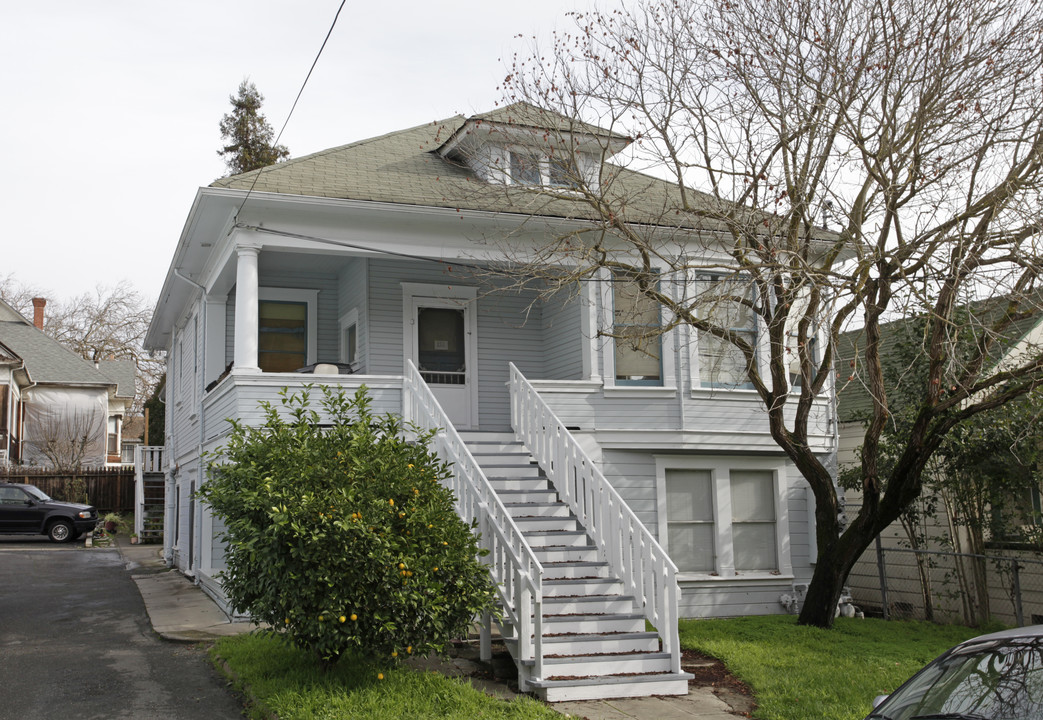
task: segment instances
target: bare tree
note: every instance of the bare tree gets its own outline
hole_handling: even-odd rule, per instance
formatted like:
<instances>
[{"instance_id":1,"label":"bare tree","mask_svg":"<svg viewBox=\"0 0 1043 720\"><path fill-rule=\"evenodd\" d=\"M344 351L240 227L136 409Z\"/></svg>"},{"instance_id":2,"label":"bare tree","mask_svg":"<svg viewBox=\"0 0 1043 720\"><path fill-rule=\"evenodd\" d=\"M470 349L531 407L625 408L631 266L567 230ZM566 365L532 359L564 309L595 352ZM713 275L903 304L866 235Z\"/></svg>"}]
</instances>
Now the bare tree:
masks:
<instances>
[{"instance_id":1,"label":"bare tree","mask_svg":"<svg viewBox=\"0 0 1043 720\"><path fill-rule=\"evenodd\" d=\"M51 300L47 305L44 320L44 332L90 362L96 363L107 360L133 360L137 369L135 395L133 410L138 413L142 412L145 400L156 386L164 370L164 360L151 357L143 348L143 340L152 316L152 304L124 280L111 287L99 285L94 291L64 300ZM51 294L18 283L12 275L0 279L0 297L29 318L33 317L32 298Z\"/></svg>"},{"instance_id":2,"label":"bare tree","mask_svg":"<svg viewBox=\"0 0 1043 720\"><path fill-rule=\"evenodd\" d=\"M510 270L534 277L551 293L594 278L625 277L663 312L662 326L643 328L646 335L683 325L693 328L707 360L755 390L766 411L772 437L808 481L816 501L818 560L799 622L829 628L848 571L870 542L921 493L923 470L948 432L966 419L998 407L1043 383L1043 360L1037 347L997 365L1022 319L1038 311L1043 164L1043 7L1014 0L754 0L745 2L645 0L634 7L572 16L575 30L554 36L551 48L536 47L530 59L516 58L502 89L508 102L524 101L570 118L544 133L568 182L526 188L542 197L544 213L566 200L589 224L520 257ZM874 400L861 451L862 508L844 527L833 467L808 441L817 400L832 391L838 335L861 323L858 366L841 368L840 382L865 382ZM889 422L889 392L881 371L880 323L908 314L927 317L917 361L928 368L898 460L883 473L878 459L880 435ZM592 173L571 150L576 137L600 145L602 164ZM971 300L991 299L989 313L958 318L957 310ZM651 168L662 179L649 181L630 170ZM624 135L634 141L610 163ZM605 332L634 342L632 323L626 333ZM593 134L583 120L610 131Z\"/></svg>"},{"instance_id":3,"label":"bare tree","mask_svg":"<svg viewBox=\"0 0 1043 720\"><path fill-rule=\"evenodd\" d=\"M67 405L59 411L49 407L46 412L39 412L30 402L26 424L25 443L33 454L43 457L48 465L62 472L72 472L93 461L99 464L104 462L106 429L104 413L96 407Z\"/></svg>"}]
</instances>

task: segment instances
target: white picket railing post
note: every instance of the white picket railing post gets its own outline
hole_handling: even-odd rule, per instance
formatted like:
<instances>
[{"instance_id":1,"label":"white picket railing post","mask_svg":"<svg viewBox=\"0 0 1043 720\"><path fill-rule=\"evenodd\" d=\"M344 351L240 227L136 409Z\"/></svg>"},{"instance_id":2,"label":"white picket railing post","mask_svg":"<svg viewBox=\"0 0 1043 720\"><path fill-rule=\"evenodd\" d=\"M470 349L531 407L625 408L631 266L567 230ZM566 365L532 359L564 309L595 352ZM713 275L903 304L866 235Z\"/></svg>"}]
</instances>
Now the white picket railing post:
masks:
<instances>
[{"instance_id":1,"label":"white picket railing post","mask_svg":"<svg viewBox=\"0 0 1043 720\"><path fill-rule=\"evenodd\" d=\"M512 362L510 368L511 415L513 427L540 466L544 468L558 493L581 522L610 566L641 605L645 617L657 630L662 640L664 652L670 652L673 672L680 672L680 648L678 638L678 601L677 568L654 538L582 449L579 444Z\"/></svg>"},{"instance_id":2,"label":"white picket railing post","mask_svg":"<svg viewBox=\"0 0 1043 720\"><path fill-rule=\"evenodd\" d=\"M535 671L529 679L542 679L542 566L506 508L413 363L407 360L407 370L403 382L403 416L421 430L436 430L436 447L445 461L451 462L452 474L449 483L455 494L458 512L465 521L473 518L479 521L483 548L489 550L486 561L505 612L505 620L513 626L518 642L518 662L532 662ZM483 619L480 653L486 653L491 616L486 615Z\"/></svg>"}]
</instances>

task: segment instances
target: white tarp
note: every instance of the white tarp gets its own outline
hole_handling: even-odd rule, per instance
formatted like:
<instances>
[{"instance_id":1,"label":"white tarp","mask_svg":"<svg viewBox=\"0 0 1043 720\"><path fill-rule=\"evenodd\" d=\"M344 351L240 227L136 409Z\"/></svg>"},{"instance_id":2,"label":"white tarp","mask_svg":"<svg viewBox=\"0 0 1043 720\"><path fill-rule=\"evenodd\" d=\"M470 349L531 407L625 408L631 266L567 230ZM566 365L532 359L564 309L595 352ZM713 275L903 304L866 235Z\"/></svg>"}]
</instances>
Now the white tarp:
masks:
<instances>
[{"instance_id":1,"label":"white tarp","mask_svg":"<svg viewBox=\"0 0 1043 720\"><path fill-rule=\"evenodd\" d=\"M52 467L100 466L105 464L107 454L108 394L104 388L65 388L33 387L27 394L24 431L23 462Z\"/></svg>"}]
</instances>

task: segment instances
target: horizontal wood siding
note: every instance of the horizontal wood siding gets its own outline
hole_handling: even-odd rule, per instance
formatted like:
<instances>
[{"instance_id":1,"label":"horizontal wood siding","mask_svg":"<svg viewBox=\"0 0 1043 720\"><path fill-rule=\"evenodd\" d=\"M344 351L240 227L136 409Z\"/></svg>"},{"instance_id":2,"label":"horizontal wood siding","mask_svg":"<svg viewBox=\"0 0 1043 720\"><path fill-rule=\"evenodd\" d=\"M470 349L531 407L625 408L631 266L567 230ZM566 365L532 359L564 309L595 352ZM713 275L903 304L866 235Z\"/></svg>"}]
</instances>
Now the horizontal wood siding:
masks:
<instances>
[{"instance_id":1,"label":"horizontal wood siding","mask_svg":"<svg viewBox=\"0 0 1043 720\"><path fill-rule=\"evenodd\" d=\"M503 430L509 429L509 397L506 385L508 378L507 363L513 361L526 373L536 376L543 374L543 347L539 308L534 308L526 318L526 309L533 298L532 294L493 293L487 281L451 275L439 265L427 263L411 263L374 259L369 262L368 320L369 324L368 357L369 371L384 374L401 374L404 365L403 332L403 291L400 283L406 282L479 287L477 304L479 424L482 429Z\"/></svg>"},{"instance_id":2,"label":"horizontal wood siding","mask_svg":"<svg viewBox=\"0 0 1043 720\"><path fill-rule=\"evenodd\" d=\"M658 533L658 521L656 491L656 469L653 455L646 453L607 450L603 453L600 467L602 472L635 514L655 537Z\"/></svg>"},{"instance_id":3,"label":"horizontal wood siding","mask_svg":"<svg viewBox=\"0 0 1043 720\"><path fill-rule=\"evenodd\" d=\"M611 390L589 385L586 392L567 388L559 389L535 380L534 385L548 404L566 426L593 431L625 431L631 433L634 443L645 443L638 438L660 432L684 432L687 446L683 449L734 452L751 451L778 452L778 447L770 435L766 413L759 398L748 393L737 395L722 394L712 398L685 398L685 421L682 426L678 393L655 391L642 396L639 390ZM813 427L827 428L828 406L824 401L815 407ZM817 449L828 452L833 440L824 431L811 439L818 441Z\"/></svg>"},{"instance_id":4,"label":"horizontal wood siding","mask_svg":"<svg viewBox=\"0 0 1043 720\"><path fill-rule=\"evenodd\" d=\"M306 375L276 374L264 374L245 377L229 376L213 391L216 395L204 407L207 427L214 430L207 441L227 436L232 427L225 420L229 417L234 417L247 425L261 425L265 417L261 402L268 401L278 408L281 416L288 417L289 413L283 409L278 393L282 388L301 389L304 384L319 384ZM402 399L400 378L379 376L352 375L343 377L339 385L351 396L361 384L367 385L372 402L371 409L375 414L391 413L400 415ZM320 412L320 422L328 421L319 407L322 395L318 387L313 387L311 394L312 407Z\"/></svg>"},{"instance_id":5,"label":"horizontal wood siding","mask_svg":"<svg viewBox=\"0 0 1043 720\"><path fill-rule=\"evenodd\" d=\"M780 595L792 593L792 583L788 580L765 584L760 581L745 582L723 579L719 581L679 582L681 597L679 604L679 615L683 618L711 618L761 615L786 614L787 610L779 601Z\"/></svg>"},{"instance_id":6,"label":"horizontal wood siding","mask_svg":"<svg viewBox=\"0 0 1043 720\"><path fill-rule=\"evenodd\" d=\"M509 363L514 362L525 375L540 376L544 373L543 343L539 307L529 308L535 296L531 293L497 293L478 298L479 408L479 425L482 429L494 431L510 430Z\"/></svg>"},{"instance_id":7,"label":"horizontal wood siding","mask_svg":"<svg viewBox=\"0 0 1043 720\"><path fill-rule=\"evenodd\" d=\"M581 314L583 307L579 300L561 292L544 302L542 309L542 324L544 368L541 378L559 380L583 380L582 361L582 354L584 339L582 331Z\"/></svg>"}]
</instances>

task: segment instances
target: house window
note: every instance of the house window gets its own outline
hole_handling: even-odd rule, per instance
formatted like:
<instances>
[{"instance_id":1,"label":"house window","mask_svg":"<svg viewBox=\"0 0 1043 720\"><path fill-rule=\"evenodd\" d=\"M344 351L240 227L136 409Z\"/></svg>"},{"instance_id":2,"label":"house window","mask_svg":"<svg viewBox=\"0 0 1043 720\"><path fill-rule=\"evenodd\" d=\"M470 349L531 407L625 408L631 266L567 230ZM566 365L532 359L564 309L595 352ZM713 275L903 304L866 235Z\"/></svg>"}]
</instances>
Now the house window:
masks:
<instances>
[{"instance_id":1,"label":"house window","mask_svg":"<svg viewBox=\"0 0 1043 720\"><path fill-rule=\"evenodd\" d=\"M308 336L308 305L304 302L261 300L258 307L259 328L258 333L258 364L263 372L292 372L308 364L307 360Z\"/></svg>"},{"instance_id":2,"label":"house window","mask_svg":"<svg viewBox=\"0 0 1043 720\"><path fill-rule=\"evenodd\" d=\"M119 417L108 417L107 444L107 454L110 456L120 455L120 449Z\"/></svg>"},{"instance_id":3,"label":"house window","mask_svg":"<svg viewBox=\"0 0 1043 720\"><path fill-rule=\"evenodd\" d=\"M577 167L572 167L566 159L552 157L549 158L547 165L548 169L548 185L552 187L571 189L579 189L580 185L577 176Z\"/></svg>"},{"instance_id":4,"label":"house window","mask_svg":"<svg viewBox=\"0 0 1043 720\"><path fill-rule=\"evenodd\" d=\"M735 572L770 572L778 569L776 545L775 492L774 473L761 470L733 470L729 471L732 515L731 521L734 559Z\"/></svg>"},{"instance_id":5,"label":"house window","mask_svg":"<svg viewBox=\"0 0 1043 720\"><path fill-rule=\"evenodd\" d=\"M780 500L780 483L785 471L784 461L752 459L663 456L656 458L660 540L681 573L700 574L722 577L764 574L788 574L792 572L788 554L780 550L780 534L787 526L786 511Z\"/></svg>"},{"instance_id":6,"label":"house window","mask_svg":"<svg viewBox=\"0 0 1043 720\"><path fill-rule=\"evenodd\" d=\"M531 186L541 186L540 164L539 157L530 152L511 150L510 155L511 184Z\"/></svg>"},{"instance_id":7,"label":"house window","mask_svg":"<svg viewBox=\"0 0 1043 720\"><path fill-rule=\"evenodd\" d=\"M668 547L680 572L710 573L715 571L715 536L713 492L713 479L710 470L694 470L666 469L665 474L666 504L668 511L667 527Z\"/></svg>"},{"instance_id":8,"label":"house window","mask_svg":"<svg viewBox=\"0 0 1043 720\"><path fill-rule=\"evenodd\" d=\"M794 332L787 335L787 351L789 358L789 369L791 386L795 388L801 387L803 380L800 364L800 357L798 343L797 333ZM811 378L814 379L814 374L819 361L817 343L817 338L813 336L807 337L807 350L809 358L812 364L812 374Z\"/></svg>"},{"instance_id":9,"label":"house window","mask_svg":"<svg viewBox=\"0 0 1043 720\"><path fill-rule=\"evenodd\" d=\"M722 328L730 331L755 347L757 338L756 316L751 307L752 286L742 279L726 281L719 276L703 276L699 278L703 302L700 314ZM698 362L701 384L705 387L752 387L748 380L746 355L733 343L706 332L700 332L698 338Z\"/></svg>"},{"instance_id":10,"label":"house window","mask_svg":"<svg viewBox=\"0 0 1043 720\"><path fill-rule=\"evenodd\" d=\"M613 321L615 377L617 384L662 385L661 328L658 303L641 292L639 285L631 277L617 275L613 281Z\"/></svg>"},{"instance_id":11,"label":"house window","mask_svg":"<svg viewBox=\"0 0 1043 720\"><path fill-rule=\"evenodd\" d=\"M341 362L352 365L353 370L357 371L357 367L359 359L358 352L358 311L354 308L342 315L339 322L341 333L341 348L340 350Z\"/></svg>"}]
</instances>

